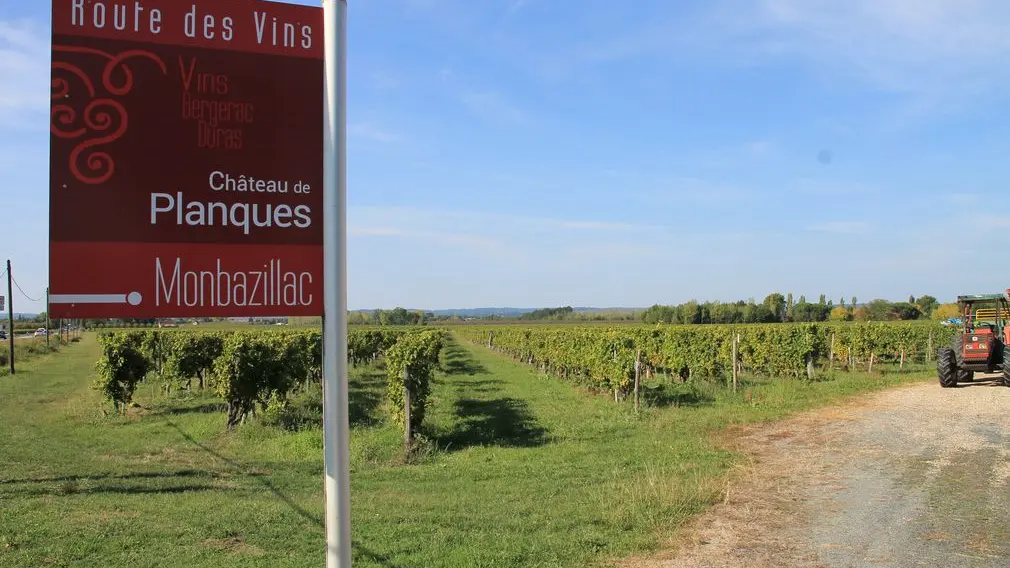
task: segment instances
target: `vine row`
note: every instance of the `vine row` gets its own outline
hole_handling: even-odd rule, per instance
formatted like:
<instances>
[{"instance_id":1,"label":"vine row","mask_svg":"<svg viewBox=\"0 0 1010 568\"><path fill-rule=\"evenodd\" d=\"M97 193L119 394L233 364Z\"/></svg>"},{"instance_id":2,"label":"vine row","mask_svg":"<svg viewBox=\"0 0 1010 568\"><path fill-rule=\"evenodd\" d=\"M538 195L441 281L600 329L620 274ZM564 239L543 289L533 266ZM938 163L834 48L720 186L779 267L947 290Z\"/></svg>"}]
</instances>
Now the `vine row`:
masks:
<instances>
[{"instance_id":1,"label":"vine row","mask_svg":"<svg viewBox=\"0 0 1010 568\"><path fill-rule=\"evenodd\" d=\"M519 328L514 326L484 326L462 327L454 331L465 340L488 347L564 380L580 385L627 394L633 385L635 361L640 351L647 374L662 372L680 376L685 380L691 377L723 378L732 375L734 338L738 338L736 363L738 371L760 376L781 377L801 377L815 367L830 365L835 369L851 370L863 362L885 359L908 361L927 361L938 347L948 344L956 330L952 327L914 323L848 323L844 324L765 324L678 326L626 326L614 327L578 326Z\"/></svg>"},{"instance_id":2,"label":"vine row","mask_svg":"<svg viewBox=\"0 0 1010 568\"><path fill-rule=\"evenodd\" d=\"M98 378L93 387L103 392L119 411L124 411L132 401L137 385L153 373L162 379L167 390L173 388L191 390L195 381L199 389L210 388L227 403L227 426L232 428L258 409L284 408L290 395L322 381L322 334L317 331L236 331L136 330L107 332L98 335L102 354L96 365ZM373 362L388 353L386 365L389 376L388 402L393 419L402 424L404 388L412 388L412 426L419 426L427 403L428 385L433 369L437 367L443 343L443 332L400 329L364 329L348 333L348 361L353 365Z\"/></svg>"}]
</instances>

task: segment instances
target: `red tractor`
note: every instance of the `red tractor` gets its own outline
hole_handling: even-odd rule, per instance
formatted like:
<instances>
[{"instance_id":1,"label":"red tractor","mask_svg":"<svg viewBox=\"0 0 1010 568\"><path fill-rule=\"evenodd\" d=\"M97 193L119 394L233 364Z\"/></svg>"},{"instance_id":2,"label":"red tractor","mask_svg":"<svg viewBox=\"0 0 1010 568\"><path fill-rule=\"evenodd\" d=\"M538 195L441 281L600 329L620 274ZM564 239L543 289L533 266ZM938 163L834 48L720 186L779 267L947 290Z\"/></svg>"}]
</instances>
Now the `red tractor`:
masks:
<instances>
[{"instance_id":1,"label":"red tractor","mask_svg":"<svg viewBox=\"0 0 1010 568\"><path fill-rule=\"evenodd\" d=\"M1010 386L1010 358L1005 357L1005 348L1010 342L1010 327L1006 324L1010 313L1010 289L1004 294L967 295L956 298L962 310L962 330L952 338L951 346L940 348L937 354L937 371L940 385L945 388L955 387L959 382L973 382L975 372L988 373L1001 372L1003 385Z\"/></svg>"}]
</instances>

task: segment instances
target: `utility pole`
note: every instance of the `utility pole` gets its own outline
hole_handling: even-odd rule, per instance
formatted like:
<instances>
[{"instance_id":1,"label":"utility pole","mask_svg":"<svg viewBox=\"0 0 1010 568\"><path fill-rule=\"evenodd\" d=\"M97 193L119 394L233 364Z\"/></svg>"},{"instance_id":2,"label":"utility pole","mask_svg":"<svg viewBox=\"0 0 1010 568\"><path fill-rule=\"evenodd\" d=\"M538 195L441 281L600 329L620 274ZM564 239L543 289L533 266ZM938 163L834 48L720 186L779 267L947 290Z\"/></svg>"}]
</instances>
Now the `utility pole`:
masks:
<instances>
[{"instance_id":1,"label":"utility pole","mask_svg":"<svg viewBox=\"0 0 1010 568\"><path fill-rule=\"evenodd\" d=\"M9 357L10 373L15 375L15 340L13 302L12 285L12 275L11 262L8 258L6 266L7 270L8 306L8 321Z\"/></svg>"}]
</instances>

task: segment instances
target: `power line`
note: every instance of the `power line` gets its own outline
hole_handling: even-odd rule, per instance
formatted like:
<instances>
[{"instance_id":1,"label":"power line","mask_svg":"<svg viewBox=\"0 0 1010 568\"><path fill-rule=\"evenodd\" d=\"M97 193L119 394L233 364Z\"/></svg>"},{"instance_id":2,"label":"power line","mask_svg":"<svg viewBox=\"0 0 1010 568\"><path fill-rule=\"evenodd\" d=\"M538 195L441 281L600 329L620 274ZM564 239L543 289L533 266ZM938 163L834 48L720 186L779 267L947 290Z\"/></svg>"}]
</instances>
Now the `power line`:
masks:
<instances>
[{"instance_id":1,"label":"power line","mask_svg":"<svg viewBox=\"0 0 1010 568\"><path fill-rule=\"evenodd\" d=\"M35 302L39 302L43 300L41 298L37 299L32 298L25 293L15 279L11 278L17 288L24 297L30 301Z\"/></svg>"}]
</instances>

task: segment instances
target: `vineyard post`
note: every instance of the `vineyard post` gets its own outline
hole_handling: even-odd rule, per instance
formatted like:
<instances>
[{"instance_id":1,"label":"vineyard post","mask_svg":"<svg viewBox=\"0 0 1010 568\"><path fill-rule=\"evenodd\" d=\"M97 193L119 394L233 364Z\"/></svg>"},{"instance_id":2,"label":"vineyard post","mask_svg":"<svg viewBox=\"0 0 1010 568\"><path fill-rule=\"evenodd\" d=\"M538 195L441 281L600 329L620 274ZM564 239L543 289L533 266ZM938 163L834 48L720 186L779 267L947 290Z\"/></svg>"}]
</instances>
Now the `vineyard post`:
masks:
<instances>
[{"instance_id":1,"label":"vineyard post","mask_svg":"<svg viewBox=\"0 0 1010 568\"><path fill-rule=\"evenodd\" d=\"M49 331L51 327L51 323L49 315L50 308L49 303L49 287L47 287L46 292L46 319L45 326L47 331L46 336L46 344L48 349L50 344L49 339Z\"/></svg>"},{"instance_id":2,"label":"vineyard post","mask_svg":"<svg viewBox=\"0 0 1010 568\"><path fill-rule=\"evenodd\" d=\"M406 367L403 372L404 390L404 435L405 455L409 456L412 444L411 417L410 375Z\"/></svg>"},{"instance_id":3,"label":"vineyard post","mask_svg":"<svg viewBox=\"0 0 1010 568\"><path fill-rule=\"evenodd\" d=\"M875 354L871 351L870 356L868 368L868 374L872 374L874 359Z\"/></svg>"},{"instance_id":4,"label":"vineyard post","mask_svg":"<svg viewBox=\"0 0 1010 568\"><path fill-rule=\"evenodd\" d=\"M734 334L732 346L732 384L733 392L737 393L738 377L738 352L739 334Z\"/></svg>"},{"instance_id":5,"label":"vineyard post","mask_svg":"<svg viewBox=\"0 0 1010 568\"><path fill-rule=\"evenodd\" d=\"M899 368L899 369L903 369L903 366L905 358L905 349L903 346L901 349Z\"/></svg>"},{"instance_id":6,"label":"vineyard post","mask_svg":"<svg viewBox=\"0 0 1010 568\"><path fill-rule=\"evenodd\" d=\"M323 414L324 432L323 441L325 481L324 523L326 538L326 568L351 568L350 482L349 477L349 439L347 345L346 176L346 73L347 0L323 0L324 57L323 194L323 283L324 287L323 334L323 372L324 394Z\"/></svg>"},{"instance_id":7,"label":"vineyard post","mask_svg":"<svg viewBox=\"0 0 1010 568\"><path fill-rule=\"evenodd\" d=\"M8 312L8 321L9 357L9 369L11 375L15 374L15 339L14 318L13 305L11 261L8 259L6 264L8 297L7 296Z\"/></svg>"},{"instance_id":8,"label":"vineyard post","mask_svg":"<svg viewBox=\"0 0 1010 568\"><path fill-rule=\"evenodd\" d=\"M931 355L933 342L933 331L931 330L929 335L926 356L926 360L927 364L931 359Z\"/></svg>"},{"instance_id":9,"label":"vineyard post","mask_svg":"<svg viewBox=\"0 0 1010 568\"><path fill-rule=\"evenodd\" d=\"M634 369L635 374L634 381L634 408L637 413L639 409L639 394L641 370L642 365L641 356L641 350L639 349L636 354L636 359Z\"/></svg>"},{"instance_id":10,"label":"vineyard post","mask_svg":"<svg viewBox=\"0 0 1010 568\"><path fill-rule=\"evenodd\" d=\"M831 340L829 352L829 369L833 371L833 360L835 341L836 337L833 331L831 335Z\"/></svg>"}]
</instances>

